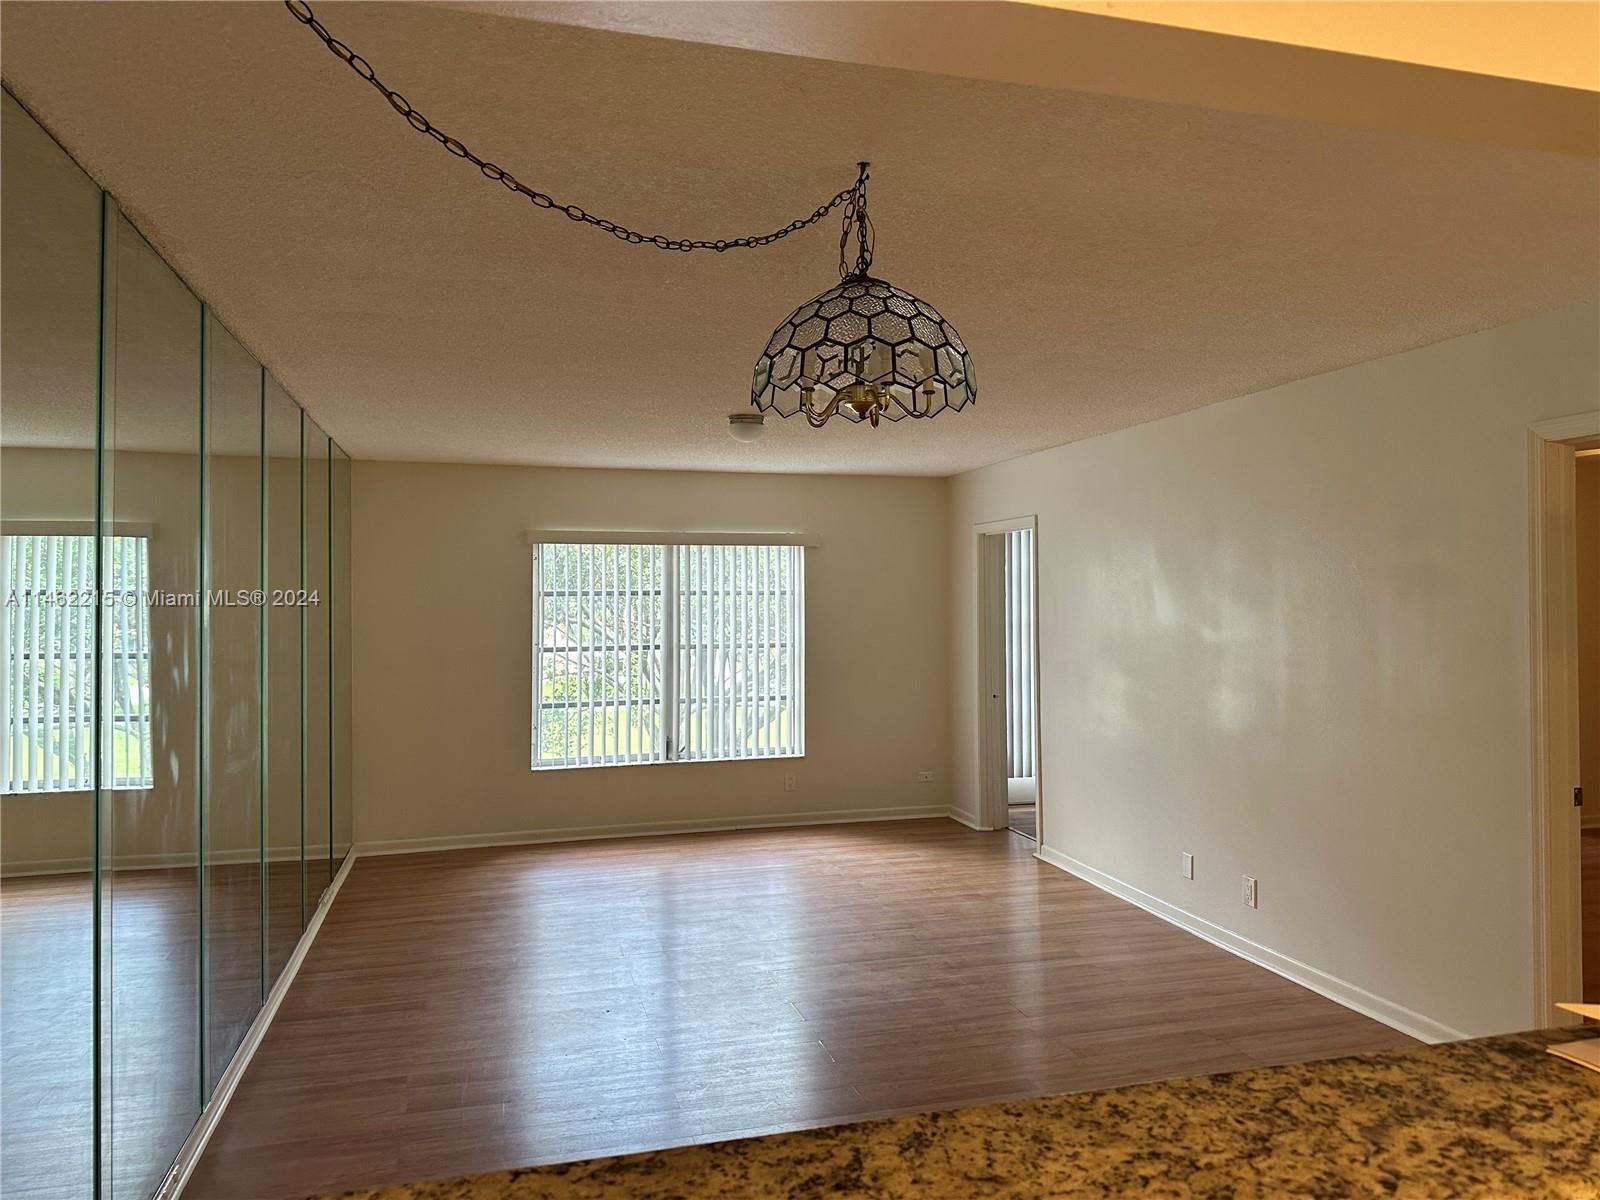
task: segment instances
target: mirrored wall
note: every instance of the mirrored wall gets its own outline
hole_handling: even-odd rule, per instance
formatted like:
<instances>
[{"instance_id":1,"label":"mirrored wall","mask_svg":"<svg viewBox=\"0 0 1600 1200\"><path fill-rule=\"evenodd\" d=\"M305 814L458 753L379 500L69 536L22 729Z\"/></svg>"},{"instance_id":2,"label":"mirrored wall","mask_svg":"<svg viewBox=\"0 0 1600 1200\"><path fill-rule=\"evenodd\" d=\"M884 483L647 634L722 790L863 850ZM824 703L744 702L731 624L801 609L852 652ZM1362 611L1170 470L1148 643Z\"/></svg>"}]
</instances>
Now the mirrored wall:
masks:
<instances>
[{"instance_id":1,"label":"mirrored wall","mask_svg":"<svg viewBox=\"0 0 1600 1200\"><path fill-rule=\"evenodd\" d=\"M3 98L3 312L0 317L0 551L5 603L0 629L0 1092L5 1197L140 1200L155 1196L325 899L352 845L350 730L350 461L166 263L119 209L6 92Z\"/></svg>"}]
</instances>

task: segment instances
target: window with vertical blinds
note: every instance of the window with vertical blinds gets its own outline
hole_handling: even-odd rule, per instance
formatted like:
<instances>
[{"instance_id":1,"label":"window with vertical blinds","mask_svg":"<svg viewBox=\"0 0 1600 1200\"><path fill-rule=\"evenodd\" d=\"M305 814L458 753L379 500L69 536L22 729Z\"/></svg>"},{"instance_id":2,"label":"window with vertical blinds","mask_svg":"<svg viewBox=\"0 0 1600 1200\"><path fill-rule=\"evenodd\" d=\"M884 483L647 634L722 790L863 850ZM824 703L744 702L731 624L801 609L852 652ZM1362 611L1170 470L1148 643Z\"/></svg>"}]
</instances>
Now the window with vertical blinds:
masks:
<instances>
[{"instance_id":1,"label":"window with vertical blinds","mask_svg":"<svg viewBox=\"0 0 1600 1200\"><path fill-rule=\"evenodd\" d=\"M533 767L546 768L792 756L803 754L804 698L804 600L802 547L785 545L693 545L546 543L534 548Z\"/></svg>"},{"instance_id":2,"label":"window with vertical blinds","mask_svg":"<svg viewBox=\"0 0 1600 1200\"><path fill-rule=\"evenodd\" d=\"M108 642L102 666L106 674L104 728L109 749L107 787L126 789L152 787L148 538L140 536L107 536L109 583L97 605L93 535L0 535L0 576L4 580L5 608L0 627L0 664L4 664L1 769L4 794L88 790L95 787L92 678L95 670L95 619L103 614Z\"/></svg>"}]
</instances>

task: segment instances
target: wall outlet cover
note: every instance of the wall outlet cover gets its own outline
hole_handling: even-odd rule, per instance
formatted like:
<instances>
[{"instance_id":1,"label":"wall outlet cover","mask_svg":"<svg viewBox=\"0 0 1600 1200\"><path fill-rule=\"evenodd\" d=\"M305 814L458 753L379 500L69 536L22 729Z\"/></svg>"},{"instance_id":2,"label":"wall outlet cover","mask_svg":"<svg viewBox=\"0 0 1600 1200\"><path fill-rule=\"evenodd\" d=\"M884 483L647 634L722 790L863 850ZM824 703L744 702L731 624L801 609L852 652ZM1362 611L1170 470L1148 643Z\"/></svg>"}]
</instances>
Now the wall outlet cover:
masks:
<instances>
[{"instance_id":1,"label":"wall outlet cover","mask_svg":"<svg viewBox=\"0 0 1600 1200\"><path fill-rule=\"evenodd\" d=\"M1258 883L1256 878L1247 875L1242 877L1242 900L1248 907L1258 908Z\"/></svg>"},{"instance_id":2,"label":"wall outlet cover","mask_svg":"<svg viewBox=\"0 0 1600 1200\"><path fill-rule=\"evenodd\" d=\"M930 770L917 771L917 778L918 782L932 782L934 779L934 772Z\"/></svg>"},{"instance_id":3,"label":"wall outlet cover","mask_svg":"<svg viewBox=\"0 0 1600 1200\"><path fill-rule=\"evenodd\" d=\"M785 770L784 777L784 790L787 792L792 792L797 790L797 775L794 769L790 768Z\"/></svg>"},{"instance_id":4,"label":"wall outlet cover","mask_svg":"<svg viewBox=\"0 0 1600 1200\"><path fill-rule=\"evenodd\" d=\"M1181 856L1181 869L1182 877L1189 880L1194 880L1194 855L1184 851Z\"/></svg>"}]
</instances>

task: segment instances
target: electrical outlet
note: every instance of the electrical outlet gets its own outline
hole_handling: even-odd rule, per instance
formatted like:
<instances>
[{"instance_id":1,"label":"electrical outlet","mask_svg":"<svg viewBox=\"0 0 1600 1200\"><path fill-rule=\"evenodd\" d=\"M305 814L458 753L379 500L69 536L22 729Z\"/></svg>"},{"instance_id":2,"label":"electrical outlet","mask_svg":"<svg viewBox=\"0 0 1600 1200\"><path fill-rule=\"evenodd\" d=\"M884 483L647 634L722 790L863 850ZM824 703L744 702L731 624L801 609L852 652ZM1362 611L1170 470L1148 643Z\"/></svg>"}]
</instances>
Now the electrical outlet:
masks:
<instances>
[{"instance_id":1,"label":"electrical outlet","mask_svg":"<svg viewBox=\"0 0 1600 1200\"><path fill-rule=\"evenodd\" d=\"M917 781L923 783L932 782L934 779L934 772L930 770L917 771Z\"/></svg>"},{"instance_id":2,"label":"electrical outlet","mask_svg":"<svg viewBox=\"0 0 1600 1200\"><path fill-rule=\"evenodd\" d=\"M1194 880L1194 855L1184 851L1181 856L1181 869L1182 877L1188 880Z\"/></svg>"},{"instance_id":3,"label":"electrical outlet","mask_svg":"<svg viewBox=\"0 0 1600 1200\"><path fill-rule=\"evenodd\" d=\"M785 770L784 777L784 790L787 792L793 792L797 790L797 778L795 769L790 768Z\"/></svg>"},{"instance_id":4,"label":"electrical outlet","mask_svg":"<svg viewBox=\"0 0 1600 1200\"><path fill-rule=\"evenodd\" d=\"M1242 877L1242 897L1244 904L1252 908L1258 908L1258 886L1256 878L1247 875Z\"/></svg>"}]
</instances>

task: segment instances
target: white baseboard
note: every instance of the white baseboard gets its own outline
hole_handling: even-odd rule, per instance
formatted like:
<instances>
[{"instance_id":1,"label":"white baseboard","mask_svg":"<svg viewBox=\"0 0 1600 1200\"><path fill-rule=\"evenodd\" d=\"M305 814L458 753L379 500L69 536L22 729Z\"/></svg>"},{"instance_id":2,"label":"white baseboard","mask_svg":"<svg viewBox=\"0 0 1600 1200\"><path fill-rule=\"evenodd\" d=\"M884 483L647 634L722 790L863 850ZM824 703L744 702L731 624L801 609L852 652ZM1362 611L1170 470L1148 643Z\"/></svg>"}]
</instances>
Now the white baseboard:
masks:
<instances>
[{"instance_id":1,"label":"white baseboard","mask_svg":"<svg viewBox=\"0 0 1600 1200\"><path fill-rule=\"evenodd\" d=\"M951 819L976 831L988 831L978 821L977 817L973 814L964 810L952 806L945 812Z\"/></svg>"},{"instance_id":2,"label":"white baseboard","mask_svg":"<svg viewBox=\"0 0 1600 1200\"><path fill-rule=\"evenodd\" d=\"M284 969L255 1018L197 1122L191 1130L154 1200L177 1200L193 1173L231 1098L298 972L336 895L350 872L358 853L352 849L322 896Z\"/></svg>"},{"instance_id":3,"label":"white baseboard","mask_svg":"<svg viewBox=\"0 0 1600 1200\"><path fill-rule=\"evenodd\" d=\"M697 832L720 832L765 828L938 818L952 815L946 805L933 805L884 809L856 809L647 823L541 829L492 833L384 840L358 843L362 856L419 853L458 849L667 835Z\"/></svg>"},{"instance_id":4,"label":"white baseboard","mask_svg":"<svg viewBox=\"0 0 1600 1200\"><path fill-rule=\"evenodd\" d=\"M1465 1039L1469 1035L1337 977L1257 943L1173 905L1049 847L1040 846L1036 857L1215 945L1355 1011L1379 1021L1407 1035L1431 1044Z\"/></svg>"}]
</instances>

